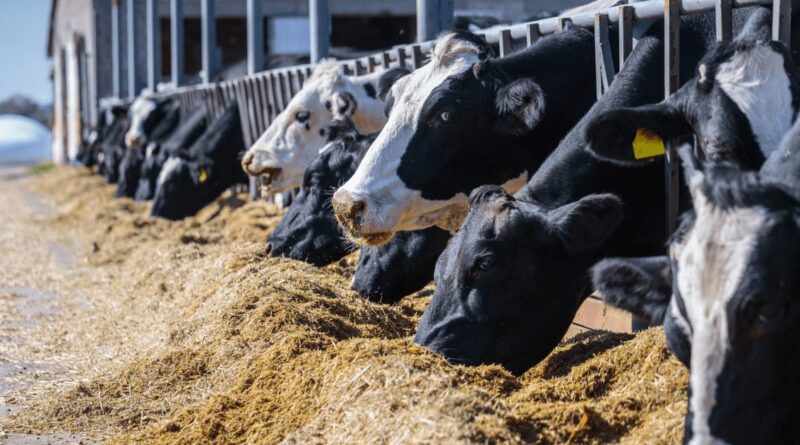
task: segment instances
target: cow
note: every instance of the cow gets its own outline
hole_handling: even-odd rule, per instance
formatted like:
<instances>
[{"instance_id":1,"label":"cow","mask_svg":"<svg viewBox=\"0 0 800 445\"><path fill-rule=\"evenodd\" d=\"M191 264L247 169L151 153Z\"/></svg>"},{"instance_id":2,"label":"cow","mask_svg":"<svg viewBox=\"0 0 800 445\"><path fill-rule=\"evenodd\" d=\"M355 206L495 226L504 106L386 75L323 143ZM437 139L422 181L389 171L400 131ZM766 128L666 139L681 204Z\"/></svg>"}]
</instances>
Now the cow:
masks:
<instances>
[{"instance_id":1,"label":"cow","mask_svg":"<svg viewBox=\"0 0 800 445\"><path fill-rule=\"evenodd\" d=\"M497 363L516 373L523 372L546 356L563 337L578 308L590 291L589 267L602 257L623 255L616 252L637 252L636 256L662 254L665 238L663 157L655 159L638 168L630 168L598 159L588 151L587 126L598 116L611 109L639 106L660 101L664 46L660 31L641 39L609 89L538 170L528 184L513 197L498 186L484 186L471 192L469 213L464 224L437 261L435 275L436 291L419 324L415 341L454 362L466 364ZM702 56L715 42L712 14L702 14L681 18L681 79L689 79ZM747 17L766 18L770 11L747 9L734 12L734 29L739 30Z\"/></svg>"},{"instance_id":2,"label":"cow","mask_svg":"<svg viewBox=\"0 0 800 445\"><path fill-rule=\"evenodd\" d=\"M126 107L113 108L113 118L110 125L106 129L105 133L99 145L97 155L98 173L105 177L108 184L113 184L117 182L119 177L119 166L124 150L124 138L130 123Z\"/></svg>"},{"instance_id":3,"label":"cow","mask_svg":"<svg viewBox=\"0 0 800 445\"><path fill-rule=\"evenodd\" d=\"M333 206L338 220L352 239L361 244L373 246L384 244L399 230L420 230L435 225L447 230L456 230L463 220L467 207L467 197L471 190L483 184L501 184L511 192L518 190L569 130L596 100L593 35L584 29L570 25L566 30L544 37L525 50L499 60L490 60L491 49L482 38L462 31L445 33L437 39L428 64L394 81L387 97L388 121L355 173L333 196Z\"/></svg>"},{"instance_id":4,"label":"cow","mask_svg":"<svg viewBox=\"0 0 800 445\"><path fill-rule=\"evenodd\" d=\"M356 249L354 245L346 240L340 232L329 203L335 188L352 175L376 134L360 134L353 123L348 118L334 120L326 130L328 141L320 153L310 164L305 171L301 188L278 225L268 237L267 249L273 256L293 258L321 267L339 259Z\"/></svg>"},{"instance_id":5,"label":"cow","mask_svg":"<svg viewBox=\"0 0 800 445\"><path fill-rule=\"evenodd\" d=\"M180 119L180 111L178 102L171 99L155 99L145 93L138 97L131 106L131 125L125 137L126 148L119 166L119 177L116 197L135 197L141 174L143 164L148 155L152 156L154 152L145 148L150 144L163 142L175 129Z\"/></svg>"},{"instance_id":6,"label":"cow","mask_svg":"<svg viewBox=\"0 0 800 445\"><path fill-rule=\"evenodd\" d=\"M93 134L91 138L92 142L82 157L81 162L88 167L96 166L97 173L105 177L110 180L110 173L107 168L105 156L107 152L111 151L108 147L112 146L121 147L124 139L124 135L127 130L128 123L127 114L127 104L120 102L101 109L98 126L93 130ZM112 170L116 173L116 164Z\"/></svg>"},{"instance_id":7,"label":"cow","mask_svg":"<svg viewBox=\"0 0 800 445\"><path fill-rule=\"evenodd\" d=\"M305 169L325 143L324 130L335 117L345 116L351 118L361 134L379 130L385 122L382 102L377 96L377 74L358 77L349 77L344 75L341 68L332 60L326 60L319 63L301 90L290 101L285 110L276 117L265 132L248 150L242 160L242 167L247 174L259 178L259 182L266 192L280 192L301 186Z\"/></svg>"},{"instance_id":8,"label":"cow","mask_svg":"<svg viewBox=\"0 0 800 445\"><path fill-rule=\"evenodd\" d=\"M340 259L357 248L342 235L329 204L331 196L336 187L352 175L376 134L361 135L349 119L336 120L326 131L329 141L305 172L302 187L278 225L268 238L267 250L272 256L292 258L310 263L320 267ZM444 248L450 236L448 232L437 228L430 228L422 231L404 232L385 246L371 248L363 246L353 281L353 288L369 300L387 303L393 303L423 287L431 281L435 260Z\"/></svg>"},{"instance_id":9,"label":"cow","mask_svg":"<svg viewBox=\"0 0 800 445\"><path fill-rule=\"evenodd\" d=\"M171 153L176 153L181 150L189 148L206 130L208 116L205 107L200 107L182 120L172 134L161 143L155 141L149 142L141 170L140 177L134 199L141 201L152 199L155 192L156 183L163 164Z\"/></svg>"},{"instance_id":10,"label":"cow","mask_svg":"<svg viewBox=\"0 0 800 445\"><path fill-rule=\"evenodd\" d=\"M239 166L239 160L245 149L238 105L235 101L221 116L212 123L197 141L188 149L170 155L165 162L159 175L150 216L174 220L193 215L220 195L227 189L235 184L246 183L246 176Z\"/></svg>"},{"instance_id":11,"label":"cow","mask_svg":"<svg viewBox=\"0 0 800 445\"><path fill-rule=\"evenodd\" d=\"M679 228L671 239L668 256L649 258L614 258L601 261L592 270L593 283L610 304L628 310L657 324L663 323L668 345L679 360L690 369L688 410L685 420L684 442L692 444L721 443L794 443L800 432L796 416L800 394L800 302L800 278L795 268L800 261L800 123L799 119L758 172L745 171L727 163L715 164L698 160L688 147L680 151L694 208L683 215Z\"/></svg>"}]
</instances>

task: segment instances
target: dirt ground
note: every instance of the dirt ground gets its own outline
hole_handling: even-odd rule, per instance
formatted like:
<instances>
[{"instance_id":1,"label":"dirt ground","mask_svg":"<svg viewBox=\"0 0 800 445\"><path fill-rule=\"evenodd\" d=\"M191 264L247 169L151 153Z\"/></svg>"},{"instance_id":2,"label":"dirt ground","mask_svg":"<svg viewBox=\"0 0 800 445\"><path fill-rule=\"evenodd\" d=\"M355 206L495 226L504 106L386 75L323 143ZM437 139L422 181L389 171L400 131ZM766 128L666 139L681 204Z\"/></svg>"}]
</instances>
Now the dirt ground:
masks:
<instances>
[{"instance_id":1,"label":"dirt ground","mask_svg":"<svg viewBox=\"0 0 800 445\"><path fill-rule=\"evenodd\" d=\"M596 332L581 335L559 347L546 361L519 377L493 366L470 368L450 365L409 341L432 291L430 287L392 307L364 302L348 287L356 255L323 269L264 255L264 240L282 214L277 208L228 195L188 220L174 223L147 218L147 204L112 199L113 189L85 170L62 168L36 176L0 173L0 345L0 443L64 443L104 441L115 443L610 443L676 443L680 441L686 396L686 371L667 351L660 328L633 335Z\"/></svg>"}]
</instances>

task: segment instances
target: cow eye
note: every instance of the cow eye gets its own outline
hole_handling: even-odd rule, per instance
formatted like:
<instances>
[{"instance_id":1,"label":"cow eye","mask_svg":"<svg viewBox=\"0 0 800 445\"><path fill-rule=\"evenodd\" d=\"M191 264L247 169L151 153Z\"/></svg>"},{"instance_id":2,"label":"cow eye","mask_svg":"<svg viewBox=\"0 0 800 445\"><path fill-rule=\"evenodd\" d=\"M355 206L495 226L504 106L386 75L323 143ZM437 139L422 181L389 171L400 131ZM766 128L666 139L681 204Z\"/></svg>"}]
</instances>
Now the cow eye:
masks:
<instances>
[{"instance_id":1,"label":"cow eye","mask_svg":"<svg viewBox=\"0 0 800 445\"><path fill-rule=\"evenodd\" d=\"M296 121L302 124L304 124L308 122L310 118L310 113L307 111L300 111L296 113L295 118Z\"/></svg>"},{"instance_id":2,"label":"cow eye","mask_svg":"<svg viewBox=\"0 0 800 445\"><path fill-rule=\"evenodd\" d=\"M449 122L452 118L452 113L448 111L445 111L440 114L440 119L444 122Z\"/></svg>"},{"instance_id":3,"label":"cow eye","mask_svg":"<svg viewBox=\"0 0 800 445\"><path fill-rule=\"evenodd\" d=\"M786 303L782 300L771 300L762 302L750 301L746 302L743 309L744 318L747 322L749 327L750 333L754 338L766 334L776 327L783 317L786 310Z\"/></svg>"},{"instance_id":4,"label":"cow eye","mask_svg":"<svg viewBox=\"0 0 800 445\"><path fill-rule=\"evenodd\" d=\"M496 268L496 260L494 255L489 254L487 255L483 255L475 258L472 265L471 270L473 277L477 277L483 273L490 272Z\"/></svg>"}]
</instances>

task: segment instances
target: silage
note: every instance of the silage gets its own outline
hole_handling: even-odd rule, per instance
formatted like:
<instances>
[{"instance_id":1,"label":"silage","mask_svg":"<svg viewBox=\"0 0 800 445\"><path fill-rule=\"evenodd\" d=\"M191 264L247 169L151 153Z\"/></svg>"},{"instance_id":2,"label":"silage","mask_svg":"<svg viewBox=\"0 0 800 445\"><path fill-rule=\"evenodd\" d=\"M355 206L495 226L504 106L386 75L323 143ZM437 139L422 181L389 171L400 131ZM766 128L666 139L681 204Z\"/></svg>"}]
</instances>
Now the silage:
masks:
<instances>
[{"instance_id":1,"label":"silage","mask_svg":"<svg viewBox=\"0 0 800 445\"><path fill-rule=\"evenodd\" d=\"M146 219L146 205L125 200L111 201L107 187L92 191L58 184L77 180L74 173L58 170L37 181L37 190L54 198L63 210L55 224L80 225L97 246L87 260L100 268L134 266L156 250L162 267L138 278L131 295L142 290L175 302L164 340L127 362L103 370L63 393L46 395L10 420L26 429L41 431L64 429L113 436L114 443L418 443L451 442L582 443L678 443L686 401L686 371L666 350L662 329L655 329L636 335L589 332L563 344L543 362L518 378L496 366L464 367L451 365L410 342L417 322L431 293L430 287L397 306L376 305L360 299L348 286L355 256L322 270L290 260L266 258L262 245L279 212L259 205L219 201L191 220L175 223ZM205 270L186 272L186 261ZM94 186L91 177L77 178Z\"/></svg>"}]
</instances>

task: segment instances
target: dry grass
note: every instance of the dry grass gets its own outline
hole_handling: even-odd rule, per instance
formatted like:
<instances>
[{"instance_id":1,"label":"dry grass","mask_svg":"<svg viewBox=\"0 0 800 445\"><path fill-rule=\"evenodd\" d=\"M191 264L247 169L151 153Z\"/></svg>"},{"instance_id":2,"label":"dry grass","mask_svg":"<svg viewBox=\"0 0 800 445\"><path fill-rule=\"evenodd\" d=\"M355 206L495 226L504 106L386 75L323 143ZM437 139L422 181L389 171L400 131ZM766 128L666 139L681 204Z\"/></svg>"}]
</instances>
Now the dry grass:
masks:
<instances>
[{"instance_id":1,"label":"dry grass","mask_svg":"<svg viewBox=\"0 0 800 445\"><path fill-rule=\"evenodd\" d=\"M84 361L103 348L114 352L113 359L99 359L91 372L78 366L80 381L19 398L26 408L0 426L12 430L89 432L98 436L112 436L112 443L477 443L678 443L686 399L686 371L666 350L662 330L655 329L636 335L587 332L562 345L543 362L518 378L493 365L471 368L450 365L409 341L431 292L430 288L396 306L376 305L362 300L348 288L355 256L322 270L294 261L265 258L262 243L280 212L263 204L219 202L189 221L174 223L146 219L146 205L123 200L111 201L109 189L81 171L58 169L36 179L32 186L58 204L59 214L41 224L89 245L85 267L109 280L83 285L101 289L120 289L112 295L90 292L95 310L104 311L94 326L78 329L86 333ZM95 316L92 311L75 315L90 323Z\"/></svg>"}]
</instances>

